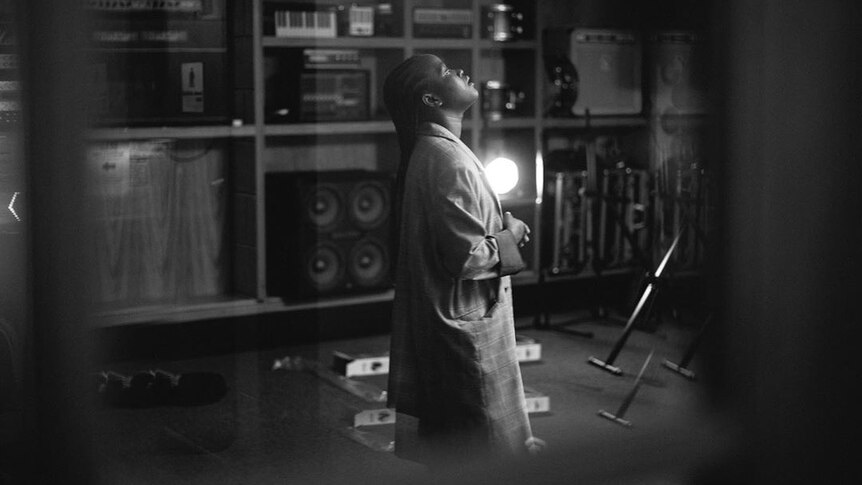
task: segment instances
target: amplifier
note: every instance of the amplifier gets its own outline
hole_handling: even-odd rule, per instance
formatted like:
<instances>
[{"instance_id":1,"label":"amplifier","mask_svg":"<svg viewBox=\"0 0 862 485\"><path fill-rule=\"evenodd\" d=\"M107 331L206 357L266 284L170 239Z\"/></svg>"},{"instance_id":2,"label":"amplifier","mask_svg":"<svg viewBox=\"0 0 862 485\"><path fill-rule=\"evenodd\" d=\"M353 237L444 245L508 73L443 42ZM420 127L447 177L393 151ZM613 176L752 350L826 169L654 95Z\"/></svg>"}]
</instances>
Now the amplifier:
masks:
<instances>
[{"instance_id":1,"label":"amplifier","mask_svg":"<svg viewBox=\"0 0 862 485\"><path fill-rule=\"evenodd\" d=\"M98 15L117 16L133 15L138 16L160 16L169 15L173 17L224 18L224 0L80 0L83 8Z\"/></svg>"},{"instance_id":2,"label":"amplifier","mask_svg":"<svg viewBox=\"0 0 862 485\"><path fill-rule=\"evenodd\" d=\"M359 61L357 52L349 50L307 49L302 51L290 49L268 55L266 61L265 102L266 120L271 123L313 121L352 121L367 120L370 115L370 71L366 69L353 69L348 67ZM306 65L315 69L296 69L300 65Z\"/></svg>"},{"instance_id":3,"label":"amplifier","mask_svg":"<svg viewBox=\"0 0 862 485\"><path fill-rule=\"evenodd\" d=\"M708 97L707 93L709 73L705 39L703 35L695 32L659 32L650 36L649 47L651 70L651 88L650 93L651 107L654 115L699 114L708 112Z\"/></svg>"},{"instance_id":4,"label":"amplifier","mask_svg":"<svg viewBox=\"0 0 862 485\"><path fill-rule=\"evenodd\" d=\"M633 32L618 30L586 29L573 29L570 35L570 57L577 70L579 78L579 95L571 111L577 115L584 115L588 111L594 115L612 115L639 114L642 108L641 65L641 45L638 35Z\"/></svg>"},{"instance_id":5,"label":"amplifier","mask_svg":"<svg viewBox=\"0 0 862 485\"><path fill-rule=\"evenodd\" d=\"M125 0L121 1L113 0L82 0L83 7L87 10L124 13L129 12L168 12L199 13L203 11L204 7L204 0Z\"/></svg>"},{"instance_id":6,"label":"amplifier","mask_svg":"<svg viewBox=\"0 0 862 485\"><path fill-rule=\"evenodd\" d=\"M229 119L228 88L226 83L230 78L225 68L226 52L197 52L153 51L138 52L124 51L99 52L98 58L91 64L88 78L90 117L95 124L112 125L148 125L226 123Z\"/></svg>"},{"instance_id":7,"label":"amplifier","mask_svg":"<svg viewBox=\"0 0 862 485\"><path fill-rule=\"evenodd\" d=\"M305 121L344 121L365 120L369 118L369 73L365 70L322 70L318 71L303 71L300 76L300 120Z\"/></svg>"},{"instance_id":8,"label":"amplifier","mask_svg":"<svg viewBox=\"0 0 862 485\"><path fill-rule=\"evenodd\" d=\"M413 10L413 21L414 37L421 38L472 38L473 13L470 9L418 7Z\"/></svg>"},{"instance_id":9,"label":"amplifier","mask_svg":"<svg viewBox=\"0 0 862 485\"><path fill-rule=\"evenodd\" d=\"M305 69L356 69L360 67L360 55L358 50L354 49L324 49L308 48L303 50L303 65Z\"/></svg>"}]
</instances>

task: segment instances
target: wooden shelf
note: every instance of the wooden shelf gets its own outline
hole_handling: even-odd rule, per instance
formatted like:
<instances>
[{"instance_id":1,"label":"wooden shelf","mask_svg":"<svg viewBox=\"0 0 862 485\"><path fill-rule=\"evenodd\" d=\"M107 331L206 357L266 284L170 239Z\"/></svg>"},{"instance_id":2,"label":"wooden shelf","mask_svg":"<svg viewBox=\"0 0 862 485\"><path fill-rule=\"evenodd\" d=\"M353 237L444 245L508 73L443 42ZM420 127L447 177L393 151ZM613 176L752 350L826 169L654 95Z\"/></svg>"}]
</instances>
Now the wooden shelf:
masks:
<instances>
[{"instance_id":1,"label":"wooden shelf","mask_svg":"<svg viewBox=\"0 0 862 485\"><path fill-rule=\"evenodd\" d=\"M291 301L273 297L269 297L262 301L247 297L225 297L193 303L160 304L103 311L92 316L98 327L110 327L128 325L153 325L179 323L210 319L231 318L271 313L316 310L374 303L385 303L394 299L394 289L375 292L352 295L336 296L298 301Z\"/></svg>"},{"instance_id":2,"label":"wooden shelf","mask_svg":"<svg viewBox=\"0 0 862 485\"><path fill-rule=\"evenodd\" d=\"M521 117L517 118L503 118L499 120L484 120L485 127L488 129L533 129L541 123L541 120L531 117Z\"/></svg>"},{"instance_id":3,"label":"wooden shelf","mask_svg":"<svg viewBox=\"0 0 862 485\"><path fill-rule=\"evenodd\" d=\"M369 49L403 49L408 42L404 38L396 37L352 37L318 38L311 39L307 38L293 38L269 36L265 36L262 41L263 47L280 48L338 48Z\"/></svg>"},{"instance_id":4,"label":"wooden shelf","mask_svg":"<svg viewBox=\"0 0 862 485\"><path fill-rule=\"evenodd\" d=\"M589 127L596 127L611 128L616 127L642 127L647 125L647 121L645 117L641 116L593 116L590 120ZM542 126L547 129L582 129L587 128L587 123L586 118L580 117L575 118L546 118L542 120Z\"/></svg>"},{"instance_id":5,"label":"wooden shelf","mask_svg":"<svg viewBox=\"0 0 862 485\"><path fill-rule=\"evenodd\" d=\"M381 121L360 121L338 122L320 122L281 124L271 124L266 126L265 131L266 136L297 136L320 135L330 136L334 135L357 134L394 133L395 131L393 123L389 120Z\"/></svg>"},{"instance_id":6,"label":"wooden shelf","mask_svg":"<svg viewBox=\"0 0 862 485\"><path fill-rule=\"evenodd\" d=\"M302 300L293 300L265 295L266 267L264 203L255 194L262 194L262 184L275 159L297 162L290 156L307 157L307 150L321 150L321 156L340 150L350 151L353 144L372 144L382 155L370 150L351 164L381 168L371 157L389 157L394 149L394 126L389 118L381 118L379 99L370 111L378 116L368 121L310 122L282 124L266 124L266 57L269 50L315 48L374 50L369 55L378 58L376 83L396 61L413 53L430 52L450 54L479 77L500 72L529 76L518 81L531 87L527 91L530 116L513 117L492 121L481 118L481 105L474 106L463 121L463 140L479 150L488 136L499 138L516 135L513 143L524 146L530 159L542 146L543 130L576 130L588 128L586 118L546 119L541 116L544 72L541 65L542 41L537 38L499 43L483 36L480 19L474 17L472 38L413 38L409 24L405 26L405 35L398 37L291 38L264 34L264 0L248 2L232 2L239 19L245 19L238 31L226 39L226 48L199 49L195 48L128 48L127 52L233 52L234 69L241 89L234 88L234 104L240 108L247 125L235 127L228 125L141 127L100 127L89 130L87 136L90 141L169 139L239 139L228 147L229 155L243 161L232 166L243 183L242 191L231 195L242 202L235 218L229 243L243 258L238 264L251 275L239 281L238 290L253 296L217 296L199 301L145 305L132 303L133 307L104 309L93 319L102 326L159 324L239 317L259 314L343 308L358 305L390 302L394 297L394 290ZM594 277L587 269L576 275L548 275L542 271L539 250L534 246L532 268L512 277L515 286ZM500 200L504 209L532 214L527 222L541 235L537 197L521 197ZM652 118L645 116L592 116L589 127L644 127ZM412 7L423 2L405 1L402 20L408 21ZM485 4L484 0L470 0L471 9L476 12ZM637 269L606 270L605 275L632 273ZM293 169L303 163L286 163L281 169ZM253 240L252 247L236 244L240 241ZM541 32L538 23L532 31Z\"/></svg>"},{"instance_id":7,"label":"wooden shelf","mask_svg":"<svg viewBox=\"0 0 862 485\"><path fill-rule=\"evenodd\" d=\"M263 312L277 312L311 310L316 310L374 303L383 303L394 300L394 290L390 289L377 292L327 297L311 300L295 301L285 300L281 298L271 297L267 298L261 305Z\"/></svg>"},{"instance_id":8,"label":"wooden shelf","mask_svg":"<svg viewBox=\"0 0 862 485\"><path fill-rule=\"evenodd\" d=\"M508 42L499 42L485 39L479 41L479 48L484 50L503 49L519 49L530 50L535 49L539 44L533 40L520 40Z\"/></svg>"},{"instance_id":9,"label":"wooden shelf","mask_svg":"<svg viewBox=\"0 0 862 485\"><path fill-rule=\"evenodd\" d=\"M195 303L157 304L106 311L93 315L93 319L98 327L109 327L125 325L158 324L177 323L208 319L245 316L259 313L260 303L255 299L247 297L224 297Z\"/></svg>"},{"instance_id":10,"label":"wooden shelf","mask_svg":"<svg viewBox=\"0 0 862 485\"><path fill-rule=\"evenodd\" d=\"M213 125L215 126L163 127L137 127L95 128L88 131L87 136L90 140L137 140L161 138L190 139L223 138L251 137L255 135L254 126L248 125L238 127Z\"/></svg>"},{"instance_id":11,"label":"wooden shelf","mask_svg":"<svg viewBox=\"0 0 862 485\"><path fill-rule=\"evenodd\" d=\"M395 133L394 124L389 120L373 120L371 121L325 122L315 122L280 124L270 124L265 127L265 136L332 136L356 134L380 134ZM476 129L477 124L474 120L464 119L462 130Z\"/></svg>"},{"instance_id":12,"label":"wooden shelf","mask_svg":"<svg viewBox=\"0 0 862 485\"><path fill-rule=\"evenodd\" d=\"M226 54L229 50L225 47L177 47L174 46L170 47L113 47L91 48L85 49L86 52L93 53L165 53L169 54L180 53L213 53Z\"/></svg>"},{"instance_id":13,"label":"wooden shelf","mask_svg":"<svg viewBox=\"0 0 862 485\"><path fill-rule=\"evenodd\" d=\"M472 39L454 38L415 38L411 39L400 37L360 37L310 38L296 38L265 36L262 42L264 48L304 48L308 47L325 48L383 49L403 49L409 47L416 49L459 49L468 50L472 49ZM480 49L488 50L501 49L521 49L526 50L535 49L538 45L537 41L527 40L508 42L497 42L489 40L480 40L478 45Z\"/></svg>"}]
</instances>

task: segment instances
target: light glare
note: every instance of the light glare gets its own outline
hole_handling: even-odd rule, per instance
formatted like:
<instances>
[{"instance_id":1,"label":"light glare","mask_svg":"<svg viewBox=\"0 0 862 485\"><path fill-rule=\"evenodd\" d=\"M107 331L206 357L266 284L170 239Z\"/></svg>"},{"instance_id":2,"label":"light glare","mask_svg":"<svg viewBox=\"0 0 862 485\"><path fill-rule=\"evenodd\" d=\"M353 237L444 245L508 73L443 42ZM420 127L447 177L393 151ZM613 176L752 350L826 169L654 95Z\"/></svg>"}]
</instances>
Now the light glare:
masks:
<instances>
[{"instance_id":1,"label":"light glare","mask_svg":"<svg viewBox=\"0 0 862 485\"><path fill-rule=\"evenodd\" d=\"M519 180L518 165L510 159L502 157L498 157L489 163L486 168L486 173L489 181L493 189L499 196L507 193L517 186Z\"/></svg>"}]
</instances>

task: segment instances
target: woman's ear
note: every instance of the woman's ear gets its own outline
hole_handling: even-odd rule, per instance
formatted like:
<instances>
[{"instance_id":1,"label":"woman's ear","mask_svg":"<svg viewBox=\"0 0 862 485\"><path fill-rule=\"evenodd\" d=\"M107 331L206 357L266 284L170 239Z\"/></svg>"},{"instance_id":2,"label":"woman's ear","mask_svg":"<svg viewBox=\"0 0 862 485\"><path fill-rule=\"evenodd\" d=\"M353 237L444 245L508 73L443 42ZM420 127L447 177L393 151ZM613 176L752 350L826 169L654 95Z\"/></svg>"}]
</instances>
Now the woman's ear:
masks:
<instances>
[{"instance_id":1,"label":"woman's ear","mask_svg":"<svg viewBox=\"0 0 862 485\"><path fill-rule=\"evenodd\" d=\"M438 108L442 106L442 100L435 95L431 93L425 93L422 97L422 101L426 106Z\"/></svg>"}]
</instances>

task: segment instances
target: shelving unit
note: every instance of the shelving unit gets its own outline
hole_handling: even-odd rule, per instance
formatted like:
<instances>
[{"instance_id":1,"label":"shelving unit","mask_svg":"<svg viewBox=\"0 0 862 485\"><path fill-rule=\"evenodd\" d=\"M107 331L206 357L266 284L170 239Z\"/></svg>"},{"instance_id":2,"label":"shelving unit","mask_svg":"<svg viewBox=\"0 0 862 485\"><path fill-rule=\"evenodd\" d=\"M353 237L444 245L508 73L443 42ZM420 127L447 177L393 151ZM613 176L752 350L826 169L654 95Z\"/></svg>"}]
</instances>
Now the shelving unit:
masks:
<instances>
[{"instance_id":1,"label":"shelving unit","mask_svg":"<svg viewBox=\"0 0 862 485\"><path fill-rule=\"evenodd\" d=\"M465 69L480 90L485 81L498 80L525 94L524 103L514 112L495 120L483 116L483 96L466 114L462 138L484 162L502 154L518 163L523 181L512 194L501 196L502 205L532 226L534 237L528 260L530 267L514 279L516 284L534 284L540 280L541 212L544 178L542 158L548 134L576 135L586 129L633 130L643 132L654 122L647 115L597 116L590 118L545 118L543 111L548 95L543 61L542 29L577 22L599 25L619 15L595 0L574 2L517 0L509 2L527 16L525 36L508 42L491 41L482 30L483 8L495 2L488 0L407 0L396 3L373 0L369 5L393 4L392 36L317 38L276 37L268 15L274 7L285 8L309 2L279 0L215 0L224 17L223 46L194 48L161 47L161 53L225 53L230 62L225 71L230 83L224 88L230 109L223 123L146 126L139 125L99 127L89 131L89 140L95 144L149 143L166 140L192 155L215 146L218 154L212 163L223 170L208 183L220 190L216 203L217 226L223 228L217 269L224 283L210 295L180 295L146 303L146 298L123 306L122 301L110 301L96 319L104 325L143 324L319 308L389 301L393 291L385 289L337 296L293 300L272 295L267 285L266 177L271 173L313 170L363 169L390 173L397 169L398 149L393 126L382 106L382 78L400 61L416 53L434 53L452 66ZM356 121L296 122L273 122L267 112L267 85L273 57L300 52L304 48L358 50L364 67L371 73L370 111L368 119ZM470 9L473 19L470 38L422 38L414 36L413 8L426 7ZM641 24L634 12L621 20L623 28ZM317 6L350 5L338 0L314 1ZM691 117L701 123L704 117Z\"/></svg>"}]
</instances>

